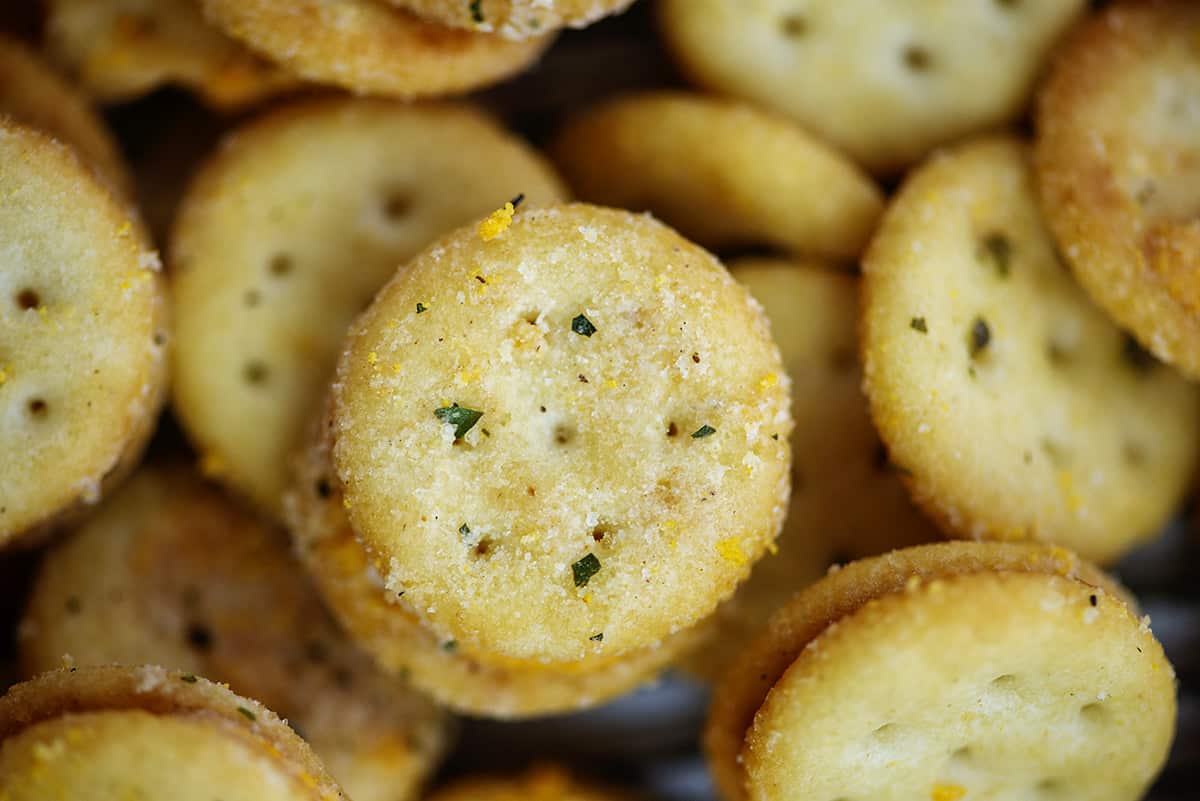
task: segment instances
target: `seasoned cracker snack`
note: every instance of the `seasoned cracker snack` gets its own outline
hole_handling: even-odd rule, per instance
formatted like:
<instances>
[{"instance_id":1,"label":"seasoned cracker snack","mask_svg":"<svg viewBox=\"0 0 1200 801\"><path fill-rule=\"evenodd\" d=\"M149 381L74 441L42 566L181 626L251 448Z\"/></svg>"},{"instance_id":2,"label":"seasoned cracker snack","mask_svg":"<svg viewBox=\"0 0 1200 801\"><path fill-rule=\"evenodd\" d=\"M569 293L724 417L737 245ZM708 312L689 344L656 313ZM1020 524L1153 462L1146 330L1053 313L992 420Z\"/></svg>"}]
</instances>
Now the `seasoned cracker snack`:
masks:
<instances>
[{"instance_id":1,"label":"seasoned cracker snack","mask_svg":"<svg viewBox=\"0 0 1200 801\"><path fill-rule=\"evenodd\" d=\"M1127 607L1122 590L1101 572L1063 549L1003 543L946 543L909 549L847 565L806 590L772 618L763 636L738 658L715 693L704 745L726 799L828 798L927 799L1068 797L1118 801L1138 799L1163 764L1173 733L1176 709L1173 671L1147 625Z\"/></svg>"},{"instance_id":2,"label":"seasoned cracker snack","mask_svg":"<svg viewBox=\"0 0 1200 801\"><path fill-rule=\"evenodd\" d=\"M133 466L157 419L166 381L167 314L159 274L159 262L138 224L72 152L37 132L0 120L0 455L0 545L59 521L67 513L95 502Z\"/></svg>"},{"instance_id":3,"label":"seasoned cracker snack","mask_svg":"<svg viewBox=\"0 0 1200 801\"><path fill-rule=\"evenodd\" d=\"M910 3L862 0L660 0L661 26L668 44L686 72L702 86L780 110L877 173L892 173L918 160L936 146L970 133L1017 118L1024 108L1039 69L1051 46L1083 9L1085 0L1039 0L1035 2L916 0Z\"/></svg>"},{"instance_id":4,"label":"seasoned cracker snack","mask_svg":"<svg viewBox=\"0 0 1200 801\"><path fill-rule=\"evenodd\" d=\"M642 649L611 659L596 659L550 666L492 657L488 661L464 652L454 640L442 639L422 622L421 615L399 595L386 589L347 520L342 493L334 487L326 440L319 437L298 462L297 487L289 494L287 508L299 552L318 583L327 604L351 636L387 670L410 679L413 685L448 707L465 714L506 719L531 717L587 709L654 680L660 672L700 639L705 630L685 630Z\"/></svg>"},{"instance_id":5,"label":"seasoned cracker snack","mask_svg":"<svg viewBox=\"0 0 1200 801\"><path fill-rule=\"evenodd\" d=\"M0 796L13 801L44 801L61 798L76 801L111 801L124 798L171 799L177 801L311 801L337 801L343 794L303 740L265 706L191 673L179 673L152 666L110 666L58 670L13 687L0 701Z\"/></svg>"},{"instance_id":6,"label":"seasoned cracker snack","mask_svg":"<svg viewBox=\"0 0 1200 801\"><path fill-rule=\"evenodd\" d=\"M541 204L561 199L565 193L551 168L532 150L479 112L452 106L405 106L385 101L343 99L286 106L237 131L202 170L182 204L172 239L172 289L178 316L178 347L175 369L174 405L210 473L275 514L288 479L287 466L330 378L338 349L350 322L395 271L435 237L524 194L526 203Z\"/></svg>"},{"instance_id":7,"label":"seasoned cracker snack","mask_svg":"<svg viewBox=\"0 0 1200 801\"><path fill-rule=\"evenodd\" d=\"M42 62L39 56L18 41L0 35L0 113L9 116L17 122L40 130L74 148L84 161L90 164L120 194L129 195L130 178L115 141L83 96Z\"/></svg>"},{"instance_id":8,"label":"seasoned cracker snack","mask_svg":"<svg viewBox=\"0 0 1200 801\"><path fill-rule=\"evenodd\" d=\"M1116 3L1079 27L1058 56L1038 103L1035 163L1046 216L1060 249L1082 285L1103 309L1134 334L1143 346L1193 379L1200 378L1200 124L1200 6L1184 0Z\"/></svg>"},{"instance_id":9,"label":"seasoned cracker snack","mask_svg":"<svg viewBox=\"0 0 1200 801\"><path fill-rule=\"evenodd\" d=\"M428 801L632 801L629 794L583 782L573 777L563 768L552 765L539 765L527 770L524 774L512 778L490 777L475 777L460 779L431 794Z\"/></svg>"},{"instance_id":10,"label":"seasoned cracker snack","mask_svg":"<svg viewBox=\"0 0 1200 801\"><path fill-rule=\"evenodd\" d=\"M785 119L738 102L679 92L654 92L613 100L574 118L552 146L553 156L576 192L585 200L622 208L651 211L695 241L711 248L766 246L849 261L859 256L883 208L880 190L856 165Z\"/></svg>"},{"instance_id":11,"label":"seasoned cracker snack","mask_svg":"<svg viewBox=\"0 0 1200 801\"><path fill-rule=\"evenodd\" d=\"M634 0L483 0L463 2L456 0L387 0L395 6L408 9L429 20L453 27L483 32L494 32L510 39L524 39L565 27L582 28L603 17L622 12L632 4Z\"/></svg>"},{"instance_id":12,"label":"seasoned cracker snack","mask_svg":"<svg viewBox=\"0 0 1200 801\"><path fill-rule=\"evenodd\" d=\"M1197 390L1148 357L1091 303L1059 261L1037 206L1026 149L1014 140L998 139L970 143L937 158L911 175L889 208L864 261L863 348L866 390L880 434L918 501L951 535L980 539L1032 539L1063 544L1098 562L1107 563L1160 530L1181 499L1191 477L1199 439Z\"/></svg>"},{"instance_id":13,"label":"seasoned cracker snack","mask_svg":"<svg viewBox=\"0 0 1200 801\"><path fill-rule=\"evenodd\" d=\"M861 385L862 374L856 354L859 279L827 270L821 264L749 257L730 264L731 273L763 304L792 382L792 415L797 424L792 434L792 493L787 518L774 553L763 558L731 599L719 608L709 645L686 659L688 669L712 680L718 677L743 644L755 638L771 614L800 590L823 575L830 563L941 539L937 527L914 507L871 423Z\"/></svg>"},{"instance_id":14,"label":"seasoned cracker snack","mask_svg":"<svg viewBox=\"0 0 1200 801\"><path fill-rule=\"evenodd\" d=\"M161 664L230 682L238 692L260 699L286 717L306 738L344 788L358 801L407 801L414 797L445 749L449 735L447 717L399 681L379 674L366 656L356 650L327 615L300 565L290 557L286 537L258 522L179 467L153 467L139 473L71 538L52 548L43 561L20 632L22 663L29 676L59 666L66 657L74 664Z\"/></svg>"},{"instance_id":15,"label":"seasoned cracker snack","mask_svg":"<svg viewBox=\"0 0 1200 801\"><path fill-rule=\"evenodd\" d=\"M515 42L493 34L468 32L432 24L408 12L392 8L383 0L198 0L208 16L232 36L291 71L315 83L334 85L358 93L410 98L460 94L496 83L521 72L535 62L554 39L550 34Z\"/></svg>"},{"instance_id":16,"label":"seasoned cracker snack","mask_svg":"<svg viewBox=\"0 0 1200 801\"><path fill-rule=\"evenodd\" d=\"M348 516L390 591L403 594L432 630L470 654L486 654L531 663L564 663L631 653L695 624L733 591L778 533L787 506L790 420L787 377L760 308L712 256L651 218L582 204L516 213L509 203L486 220L442 238L401 271L354 324L339 363L330 424L335 485L343 489Z\"/></svg>"},{"instance_id":17,"label":"seasoned cracker snack","mask_svg":"<svg viewBox=\"0 0 1200 801\"><path fill-rule=\"evenodd\" d=\"M180 85L200 95L207 103L224 110L245 106L299 85L296 78L256 57L204 21L194 0L46 0L48 46L58 61L77 77L84 89L103 102L126 102L167 84Z\"/></svg>"}]
</instances>

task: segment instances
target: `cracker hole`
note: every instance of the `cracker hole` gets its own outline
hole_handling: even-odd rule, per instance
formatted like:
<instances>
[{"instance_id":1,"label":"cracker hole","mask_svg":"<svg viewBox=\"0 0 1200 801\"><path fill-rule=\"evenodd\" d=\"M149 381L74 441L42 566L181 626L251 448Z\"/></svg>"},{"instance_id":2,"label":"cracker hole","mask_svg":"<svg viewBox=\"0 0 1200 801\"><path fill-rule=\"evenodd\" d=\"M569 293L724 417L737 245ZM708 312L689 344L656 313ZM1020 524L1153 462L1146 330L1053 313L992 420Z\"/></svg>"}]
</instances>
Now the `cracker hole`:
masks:
<instances>
[{"instance_id":1,"label":"cracker hole","mask_svg":"<svg viewBox=\"0 0 1200 801\"><path fill-rule=\"evenodd\" d=\"M244 304L248 307L253 308L258 306L261 301L261 293L257 290L252 289L246 292L243 297Z\"/></svg>"},{"instance_id":2,"label":"cracker hole","mask_svg":"<svg viewBox=\"0 0 1200 801\"><path fill-rule=\"evenodd\" d=\"M1094 723L1098 722L1105 717L1106 713L1101 703L1097 702L1094 702L1083 705L1080 709L1080 717L1086 721Z\"/></svg>"},{"instance_id":3,"label":"cracker hole","mask_svg":"<svg viewBox=\"0 0 1200 801\"><path fill-rule=\"evenodd\" d=\"M906 47L902 52L902 59L906 68L915 73L926 73L932 68L932 59L931 55L927 49L919 45L914 44Z\"/></svg>"},{"instance_id":4,"label":"cracker hole","mask_svg":"<svg viewBox=\"0 0 1200 801\"><path fill-rule=\"evenodd\" d=\"M382 210L385 218L394 223L399 223L410 215L414 206L414 199L410 193L402 190L394 190L386 194L383 199Z\"/></svg>"},{"instance_id":5,"label":"cracker hole","mask_svg":"<svg viewBox=\"0 0 1200 801\"><path fill-rule=\"evenodd\" d=\"M853 370L856 365L856 357L853 348L835 348L830 356L830 367L835 374L845 375Z\"/></svg>"},{"instance_id":6,"label":"cracker hole","mask_svg":"<svg viewBox=\"0 0 1200 801\"><path fill-rule=\"evenodd\" d=\"M783 17L780 21L780 31L786 37L796 39L804 37L809 32L809 24L807 19L802 15L796 14L792 14Z\"/></svg>"},{"instance_id":7,"label":"cracker hole","mask_svg":"<svg viewBox=\"0 0 1200 801\"><path fill-rule=\"evenodd\" d=\"M270 375L267 367L262 361L252 361L245 364L243 371L243 376L245 381L250 384L255 386L259 386L265 383Z\"/></svg>"},{"instance_id":8,"label":"cracker hole","mask_svg":"<svg viewBox=\"0 0 1200 801\"><path fill-rule=\"evenodd\" d=\"M969 747L964 746L957 749L951 753L950 758L952 762L960 763L960 764L969 762L972 755Z\"/></svg>"},{"instance_id":9,"label":"cracker hole","mask_svg":"<svg viewBox=\"0 0 1200 801\"><path fill-rule=\"evenodd\" d=\"M1069 462L1069 455L1064 446L1047 437L1043 437L1039 442L1040 449L1050 462L1053 467L1060 469L1067 467Z\"/></svg>"},{"instance_id":10,"label":"cracker hole","mask_svg":"<svg viewBox=\"0 0 1200 801\"><path fill-rule=\"evenodd\" d=\"M993 231L982 237L979 244L978 253L979 260L993 270L997 278L1006 278L1010 273L1013 247L1008 235L1000 231Z\"/></svg>"},{"instance_id":11,"label":"cracker hole","mask_svg":"<svg viewBox=\"0 0 1200 801\"><path fill-rule=\"evenodd\" d=\"M487 555L491 552L492 548L491 540L483 537L476 545L473 550L474 555L482 557Z\"/></svg>"},{"instance_id":12,"label":"cracker hole","mask_svg":"<svg viewBox=\"0 0 1200 801\"><path fill-rule=\"evenodd\" d=\"M278 253L271 258L268 268L271 275L280 278L288 276L294 270L294 263L291 257L284 253Z\"/></svg>"},{"instance_id":13,"label":"cracker hole","mask_svg":"<svg viewBox=\"0 0 1200 801\"><path fill-rule=\"evenodd\" d=\"M1046 351L1047 358L1050 364L1055 367L1061 368L1069 366L1074 361L1074 350L1067 345L1052 338L1047 344Z\"/></svg>"},{"instance_id":14,"label":"cracker hole","mask_svg":"<svg viewBox=\"0 0 1200 801\"><path fill-rule=\"evenodd\" d=\"M691 355L691 359L694 363L698 364L701 362L701 358L698 352L693 352Z\"/></svg>"},{"instance_id":15,"label":"cracker hole","mask_svg":"<svg viewBox=\"0 0 1200 801\"><path fill-rule=\"evenodd\" d=\"M524 313L522 316L526 323L536 326L541 313L537 310Z\"/></svg>"},{"instance_id":16,"label":"cracker hole","mask_svg":"<svg viewBox=\"0 0 1200 801\"><path fill-rule=\"evenodd\" d=\"M28 310L35 309L42 305L40 296L34 289L26 288L18 292L15 296L14 300L18 308L22 310Z\"/></svg>"},{"instance_id":17,"label":"cracker hole","mask_svg":"<svg viewBox=\"0 0 1200 801\"><path fill-rule=\"evenodd\" d=\"M968 332L967 343L969 355L973 359L978 359L985 355L992 341L992 332L990 326L982 316L976 316Z\"/></svg>"},{"instance_id":18,"label":"cracker hole","mask_svg":"<svg viewBox=\"0 0 1200 801\"><path fill-rule=\"evenodd\" d=\"M153 337L153 343L155 346L162 347L167 343L167 336L165 332L161 331L156 331Z\"/></svg>"},{"instance_id":19,"label":"cracker hole","mask_svg":"<svg viewBox=\"0 0 1200 801\"><path fill-rule=\"evenodd\" d=\"M604 541L610 532L606 526L598 525L592 529L591 534L593 540L598 543Z\"/></svg>"},{"instance_id":20,"label":"cracker hole","mask_svg":"<svg viewBox=\"0 0 1200 801\"><path fill-rule=\"evenodd\" d=\"M1058 794L1063 788L1062 783L1055 779L1048 778L1040 780L1035 786L1035 790L1040 793L1050 795Z\"/></svg>"},{"instance_id":21,"label":"cracker hole","mask_svg":"<svg viewBox=\"0 0 1200 801\"><path fill-rule=\"evenodd\" d=\"M27 405L28 411L31 417L39 420L44 419L48 416L49 410L47 402L43 399L39 397L30 399Z\"/></svg>"},{"instance_id":22,"label":"cracker hole","mask_svg":"<svg viewBox=\"0 0 1200 801\"><path fill-rule=\"evenodd\" d=\"M1003 689L1010 689L1016 686L1017 680L1015 676L1011 674L1003 674L993 679L991 683L992 686Z\"/></svg>"},{"instance_id":23,"label":"cracker hole","mask_svg":"<svg viewBox=\"0 0 1200 801\"><path fill-rule=\"evenodd\" d=\"M670 421L667 427L666 434L667 437L672 438L677 437L679 432L678 426L674 421Z\"/></svg>"},{"instance_id":24,"label":"cracker hole","mask_svg":"<svg viewBox=\"0 0 1200 801\"><path fill-rule=\"evenodd\" d=\"M1147 459L1146 450L1140 443L1132 441L1125 441L1122 446L1122 457L1126 465L1131 468L1140 468L1145 466Z\"/></svg>"},{"instance_id":25,"label":"cracker hole","mask_svg":"<svg viewBox=\"0 0 1200 801\"><path fill-rule=\"evenodd\" d=\"M560 424L555 427L554 432L554 441L561 446L569 444L574 439L575 433L574 429L569 426L564 424Z\"/></svg>"},{"instance_id":26,"label":"cracker hole","mask_svg":"<svg viewBox=\"0 0 1200 801\"><path fill-rule=\"evenodd\" d=\"M211 630L203 624L199 623L189 624L185 632L185 637L189 645L197 650L206 652L212 649L214 639Z\"/></svg>"}]
</instances>

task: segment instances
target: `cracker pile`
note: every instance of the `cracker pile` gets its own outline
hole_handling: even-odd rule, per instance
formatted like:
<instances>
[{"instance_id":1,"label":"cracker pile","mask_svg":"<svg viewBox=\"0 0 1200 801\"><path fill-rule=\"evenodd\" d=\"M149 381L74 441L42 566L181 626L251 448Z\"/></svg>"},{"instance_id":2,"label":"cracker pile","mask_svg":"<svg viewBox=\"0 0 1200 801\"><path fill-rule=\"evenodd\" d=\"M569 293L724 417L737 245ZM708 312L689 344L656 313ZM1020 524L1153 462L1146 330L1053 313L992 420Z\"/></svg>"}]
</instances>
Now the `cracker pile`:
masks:
<instances>
[{"instance_id":1,"label":"cracker pile","mask_svg":"<svg viewBox=\"0 0 1200 801\"><path fill-rule=\"evenodd\" d=\"M547 763L514 775L474 774L429 791L466 715L510 722L591 709L676 673L712 689L701 748L722 801L1137 800L1166 764L1177 722L1175 672L1133 595L1103 569L1157 536L1178 512L1196 477L1200 421L1200 9L1185 0L879 3L855 0L45 0L42 44L0 36L0 550L35 550L12 655L1 653L0 748L0 801L98 800L620 801L615 778ZM537 69L542 90L568 54L629 8L654 19L664 52L694 86L645 86L614 96L554 91L544 151L469 94Z\"/></svg>"}]
</instances>

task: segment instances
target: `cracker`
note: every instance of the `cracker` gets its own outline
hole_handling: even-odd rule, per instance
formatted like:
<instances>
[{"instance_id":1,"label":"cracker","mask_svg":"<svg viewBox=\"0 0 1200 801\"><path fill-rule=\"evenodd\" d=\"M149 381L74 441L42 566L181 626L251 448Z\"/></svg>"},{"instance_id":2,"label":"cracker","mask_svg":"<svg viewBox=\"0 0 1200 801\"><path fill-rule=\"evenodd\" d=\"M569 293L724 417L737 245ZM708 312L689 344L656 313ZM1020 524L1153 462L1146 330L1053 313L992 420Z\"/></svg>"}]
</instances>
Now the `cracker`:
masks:
<instances>
[{"instance_id":1,"label":"cracker","mask_svg":"<svg viewBox=\"0 0 1200 801\"><path fill-rule=\"evenodd\" d=\"M499 36L440 27L407 12L389 7L381 0L199 0L207 15L235 38L289 70L315 83L330 84L359 93L408 98L458 94L491 85L521 72L537 61L553 40L553 34L514 42Z\"/></svg>"},{"instance_id":2,"label":"cracker","mask_svg":"<svg viewBox=\"0 0 1200 801\"><path fill-rule=\"evenodd\" d=\"M1055 41L1085 7L1085 0L1039 0L1035 2L947 2L936 0L884 4L869 0L665 0L658 5L666 42L685 71L702 86L780 110L877 173L890 173L916 161L936 146L1017 117L1024 108L1040 66Z\"/></svg>"},{"instance_id":3,"label":"cracker","mask_svg":"<svg viewBox=\"0 0 1200 801\"><path fill-rule=\"evenodd\" d=\"M693 240L709 248L766 246L850 261L860 255L882 210L882 195L878 187L849 160L786 119L742 103L680 92L656 92L630 96L603 104L572 119L551 147L554 158L582 200L635 210L649 210Z\"/></svg>"},{"instance_id":4,"label":"cracker","mask_svg":"<svg viewBox=\"0 0 1200 801\"><path fill-rule=\"evenodd\" d=\"M58 670L13 687L0 701L0 793L13 801L43 801L51 797L101 801L116 798L170 798L179 801L209 801L217 794L230 801L334 801L345 798L306 743L269 709L206 679L154 666L108 666Z\"/></svg>"},{"instance_id":5,"label":"cracker","mask_svg":"<svg viewBox=\"0 0 1200 801\"><path fill-rule=\"evenodd\" d=\"M710 644L687 661L688 668L711 680L717 678L736 654L761 631L771 613L810 583L821 577L830 563L941 539L937 527L914 507L875 432L861 388L861 372L856 355L859 279L824 269L822 264L748 257L731 263L731 273L763 304L792 383L792 491L788 515L774 553L756 565L749 580L720 608Z\"/></svg>"},{"instance_id":6,"label":"cracker","mask_svg":"<svg viewBox=\"0 0 1200 801\"><path fill-rule=\"evenodd\" d=\"M1198 437L1196 389L1147 358L1088 299L1060 263L1040 217L1024 146L999 138L963 145L912 174L887 212L865 260L863 334L865 385L873 416L893 461L904 469L915 498L951 535L970 538L1031 539L1060 543L1098 562L1108 562L1160 531L1184 493L1195 462Z\"/></svg>"},{"instance_id":7,"label":"cracker","mask_svg":"<svg viewBox=\"0 0 1200 801\"><path fill-rule=\"evenodd\" d=\"M629 794L582 781L572 776L561 766L544 764L535 766L516 776L504 777L474 776L458 780L438 790L430 796L430 801L630 801Z\"/></svg>"},{"instance_id":8,"label":"cracker","mask_svg":"<svg viewBox=\"0 0 1200 801\"><path fill-rule=\"evenodd\" d=\"M32 130L0 121L0 346L0 473L0 543L59 521L70 512L94 502L132 466L155 423L166 383L167 315L157 260L138 224L70 151Z\"/></svg>"},{"instance_id":9,"label":"cracker","mask_svg":"<svg viewBox=\"0 0 1200 801\"><path fill-rule=\"evenodd\" d=\"M1200 52L1200 8L1193 3L1157 1L1115 3L1080 27L1058 55L1038 102L1035 165L1047 221L1076 277L1098 304L1156 355L1193 379L1200 378L1200 222Z\"/></svg>"},{"instance_id":10,"label":"cracker","mask_svg":"<svg viewBox=\"0 0 1200 801\"><path fill-rule=\"evenodd\" d=\"M176 411L212 474L274 513L288 480L287 466L331 376L338 348L350 322L394 272L432 239L523 193L531 205L562 199L565 191L549 166L527 146L481 114L465 108L442 106L409 107L384 101L340 99L287 106L234 133L201 172L183 201L172 239L172 290L179 320L174 397Z\"/></svg>"},{"instance_id":11,"label":"cracker","mask_svg":"<svg viewBox=\"0 0 1200 801\"><path fill-rule=\"evenodd\" d=\"M326 441L318 439L298 461L297 484L286 500L290 524L299 552L319 585L325 600L346 631L387 670L405 677L439 703L464 714L506 719L523 718L581 710L597 705L654 680L660 672L697 642L702 632L690 630L668 636L664 641L618 658L550 667L536 663L521 664L514 660L483 660L459 647L457 642L440 638L423 624L418 613L401 598L386 590L346 518L343 496L332 477Z\"/></svg>"},{"instance_id":12,"label":"cracker","mask_svg":"<svg viewBox=\"0 0 1200 801\"><path fill-rule=\"evenodd\" d=\"M20 123L43 131L70 146L124 197L130 194L131 180L116 143L102 121L79 92L51 70L38 55L16 40L0 36L0 111Z\"/></svg>"},{"instance_id":13,"label":"cracker","mask_svg":"<svg viewBox=\"0 0 1200 801\"><path fill-rule=\"evenodd\" d=\"M452 27L490 33L494 32L510 39L524 39L565 27L582 28L604 17L622 12L632 4L633 0L480 0L476 2L459 2L455 0L387 0L396 6L407 9L431 21Z\"/></svg>"},{"instance_id":14,"label":"cracker","mask_svg":"<svg viewBox=\"0 0 1200 801\"><path fill-rule=\"evenodd\" d=\"M144 468L70 539L51 549L41 565L20 631L22 664L29 675L52 669L68 654L73 664L162 664L229 682L236 691L263 701L290 721L306 738L343 787L359 801L407 801L414 798L446 748L449 731L447 716L402 683L377 671L369 658L351 645L325 611L317 593L289 552L287 538L245 513L179 467Z\"/></svg>"},{"instance_id":15,"label":"cracker","mask_svg":"<svg viewBox=\"0 0 1200 801\"><path fill-rule=\"evenodd\" d=\"M712 256L650 217L578 204L512 214L511 207L436 242L393 279L351 329L333 388L333 464L344 488L350 521L392 591L402 592L439 633L469 650L527 660L568 662L640 649L699 621L730 594L780 531L788 489L788 380L760 308Z\"/></svg>"},{"instance_id":16,"label":"cracker","mask_svg":"<svg viewBox=\"0 0 1200 801\"><path fill-rule=\"evenodd\" d=\"M711 772L724 797L730 801L746 797L741 753L745 736L770 690L804 651L807 645L840 619L847 617L874 599L901 593L914 578L924 582L975 574L997 574L1027 572L1065 577L1131 603L1124 589L1094 567L1062 548L1012 543L977 543L951 542L916 547L850 563L805 590L773 616L758 640L740 653L714 693L703 741Z\"/></svg>"},{"instance_id":17,"label":"cracker","mask_svg":"<svg viewBox=\"0 0 1200 801\"><path fill-rule=\"evenodd\" d=\"M218 109L236 109L298 86L296 78L257 57L204 21L194 0L47 0L47 44L58 62L76 76L85 90L104 103L126 102L169 84L187 88Z\"/></svg>"},{"instance_id":18,"label":"cracker","mask_svg":"<svg viewBox=\"0 0 1200 801\"><path fill-rule=\"evenodd\" d=\"M864 797L889 801L919 798L1060 796L1108 801L1132 801L1141 798L1163 765L1173 736L1176 712L1174 673L1148 626L1138 621L1121 601L1088 585L1062 577L1026 573L963 575L876 600L826 630L811 643L773 687L748 734L744 755L749 799Z\"/></svg>"}]
</instances>

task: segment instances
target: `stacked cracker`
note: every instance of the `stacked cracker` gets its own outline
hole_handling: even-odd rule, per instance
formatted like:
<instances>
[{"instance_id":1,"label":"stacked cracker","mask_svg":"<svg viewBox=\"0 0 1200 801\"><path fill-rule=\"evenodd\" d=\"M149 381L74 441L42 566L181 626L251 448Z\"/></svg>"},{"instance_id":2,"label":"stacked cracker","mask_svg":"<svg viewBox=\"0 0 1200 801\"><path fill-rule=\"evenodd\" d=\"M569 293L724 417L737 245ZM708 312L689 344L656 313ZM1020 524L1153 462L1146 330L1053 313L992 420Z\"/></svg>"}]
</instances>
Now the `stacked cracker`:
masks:
<instances>
[{"instance_id":1,"label":"stacked cracker","mask_svg":"<svg viewBox=\"0 0 1200 801\"><path fill-rule=\"evenodd\" d=\"M568 119L548 149L556 166L470 104L396 103L485 87L531 66L561 29L587 26L630 1L256 0L49 2L51 51L95 99L115 103L174 82L225 111L318 83L379 97L291 101L233 129L184 191L150 183L155 197L181 196L170 225L168 289L134 210L127 170L83 97L17 45L0 47L4 82L0 225L9 235L0 276L13 299L0 352L0 537L27 545L69 523L78 530L46 553L21 628L21 672L41 675L0 699L0 798L111 797L336 798L412 800L447 749L454 712L509 720L587 708L629 692L675 665L714 684L704 750L725 799L1138 799L1162 767L1175 729L1174 672L1129 593L1099 569L1162 530L1193 477L1199 433L1194 375L1191 308L1200 14L1183 2L1120 3L1088 17L1080 0L1035 3L659 2L663 36L689 76L726 97L672 89L609 99ZM616 798L548 767L515 779L477 779L443 791L446 797ZM124 484L156 422L171 344L173 404L203 473L157 458ZM1020 119L1041 79L1035 145L989 129ZM906 172L889 200L876 181ZM249 696L288 716L293 732Z\"/></svg>"}]
</instances>

